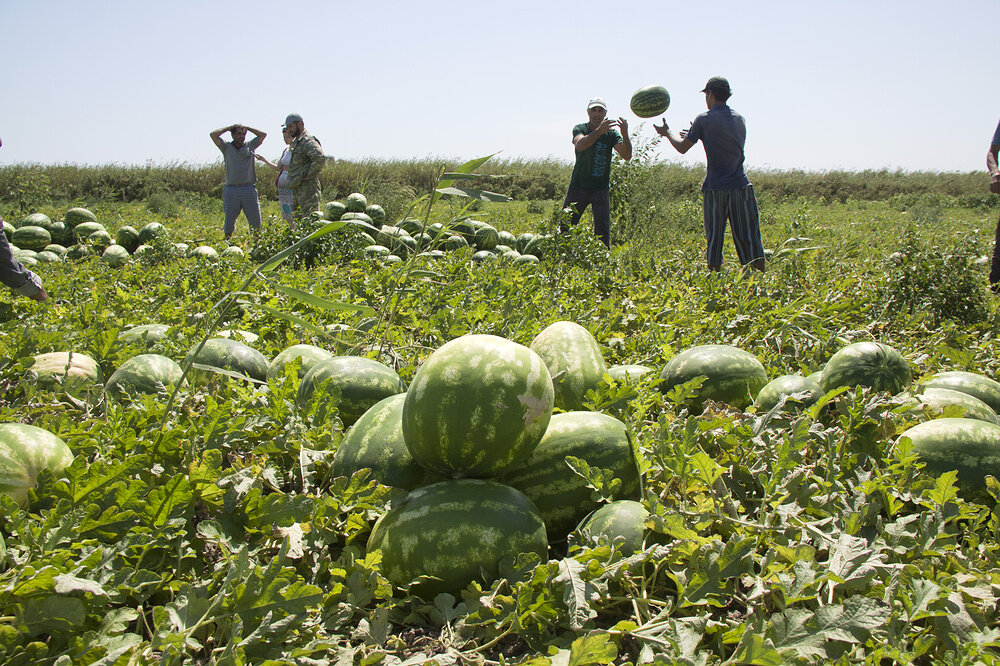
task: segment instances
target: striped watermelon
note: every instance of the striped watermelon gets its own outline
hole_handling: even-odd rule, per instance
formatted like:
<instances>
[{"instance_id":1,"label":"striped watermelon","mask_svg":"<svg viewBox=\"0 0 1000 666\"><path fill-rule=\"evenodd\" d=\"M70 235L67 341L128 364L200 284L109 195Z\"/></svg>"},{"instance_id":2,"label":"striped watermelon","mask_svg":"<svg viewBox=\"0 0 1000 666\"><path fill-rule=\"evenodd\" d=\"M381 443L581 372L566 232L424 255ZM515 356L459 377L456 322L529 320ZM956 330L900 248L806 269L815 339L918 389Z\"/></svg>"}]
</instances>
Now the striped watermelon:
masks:
<instances>
[{"instance_id":1,"label":"striped watermelon","mask_svg":"<svg viewBox=\"0 0 1000 666\"><path fill-rule=\"evenodd\" d=\"M74 237L78 242L85 242L90 235L98 231L106 231L106 228L101 224L97 222L84 222L74 227L73 231Z\"/></svg>"},{"instance_id":2,"label":"striped watermelon","mask_svg":"<svg viewBox=\"0 0 1000 666\"><path fill-rule=\"evenodd\" d=\"M199 343L192 346L185 357L185 364L189 361L213 368L239 373L257 381L265 382L268 363L267 358L258 351L237 340L219 337L207 340L202 348L198 350ZM214 371L192 367L188 374L189 379L193 385L205 385L219 376Z\"/></svg>"},{"instance_id":3,"label":"striped watermelon","mask_svg":"<svg viewBox=\"0 0 1000 666\"><path fill-rule=\"evenodd\" d=\"M115 243L125 248L130 254L135 252L140 244L139 233L134 227L126 225L119 228L116 232L115 239Z\"/></svg>"},{"instance_id":4,"label":"striped watermelon","mask_svg":"<svg viewBox=\"0 0 1000 666\"><path fill-rule=\"evenodd\" d=\"M351 193L345 200L345 204L346 212L351 212L362 213L366 210L368 203L366 197L360 193Z\"/></svg>"},{"instance_id":5,"label":"striped watermelon","mask_svg":"<svg viewBox=\"0 0 1000 666\"><path fill-rule=\"evenodd\" d=\"M346 205L337 201L332 201L325 204L323 208L324 214L324 219L331 221L335 221L341 219L341 217L346 211Z\"/></svg>"},{"instance_id":6,"label":"striped watermelon","mask_svg":"<svg viewBox=\"0 0 1000 666\"><path fill-rule=\"evenodd\" d=\"M964 410L964 417L988 422L1000 425L1000 420L997 415L985 402L971 395L955 390L944 388L926 387L923 392L914 396L914 400L918 405L911 410L922 416L925 412L925 408L935 412L940 412L950 406L957 406Z\"/></svg>"},{"instance_id":7,"label":"striped watermelon","mask_svg":"<svg viewBox=\"0 0 1000 666\"><path fill-rule=\"evenodd\" d=\"M57 474L72 463L73 454L63 440L49 431L34 426L18 423L2 423L0 427L0 493L10 497L20 504L26 504L28 490L34 486L41 469L48 469Z\"/></svg>"},{"instance_id":8,"label":"striped watermelon","mask_svg":"<svg viewBox=\"0 0 1000 666\"><path fill-rule=\"evenodd\" d=\"M299 358L300 364L297 374L299 378L305 375L309 370L320 362L336 357L332 352L314 345L306 344L295 344L285 349L275 356L269 364L266 375L268 382L284 378L285 366Z\"/></svg>"},{"instance_id":9,"label":"striped watermelon","mask_svg":"<svg viewBox=\"0 0 1000 666\"><path fill-rule=\"evenodd\" d=\"M134 326L120 333L118 337L122 341L131 344L142 344L147 347L165 340L170 326L164 324L153 323Z\"/></svg>"},{"instance_id":10,"label":"striped watermelon","mask_svg":"<svg viewBox=\"0 0 1000 666\"><path fill-rule=\"evenodd\" d=\"M899 393L911 380L910 369L902 355L889 345L870 341L849 344L834 354L824 367L821 385L824 393L842 386L861 386L894 394Z\"/></svg>"},{"instance_id":11,"label":"striped watermelon","mask_svg":"<svg viewBox=\"0 0 1000 666\"><path fill-rule=\"evenodd\" d=\"M419 463L444 476L489 477L517 465L531 455L549 425L554 399L552 380L544 362L535 352L517 343L493 335L467 335L447 342L430 355L418 369L409 389L403 409L403 431L408 449Z\"/></svg>"},{"instance_id":12,"label":"striped watermelon","mask_svg":"<svg viewBox=\"0 0 1000 666\"><path fill-rule=\"evenodd\" d=\"M638 89L633 95L630 101L630 108L638 117L645 118L649 118L661 115L668 109L670 102L670 97L668 92L663 86L651 85Z\"/></svg>"},{"instance_id":13,"label":"striped watermelon","mask_svg":"<svg viewBox=\"0 0 1000 666\"><path fill-rule=\"evenodd\" d=\"M985 490L985 477L990 474L1000 480L1000 425L967 418L941 418L924 422L909 429L900 436L910 438L914 451L925 464L925 471L935 477L951 470L958 470L957 485L966 497L974 497Z\"/></svg>"},{"instance_id":14,"label":"striped watermelon","mask_svg":"<svg viewBox=\"0 0 1000 666\"><path fill-rule=\"evenodd\" d=\"M982 374L962 371L949 371L934 374L926 383L927 387L950 389L963 392L975 397L984 402L996 413L1000 414L1000 383Z\"/></svg>"},{"instance_id":15,"label":"striped watermelon","mask_svg":"<svg viewBox=\"0 0 1000 666\"><path fill-rule=\"evenodd\" d=\"M97 222L96 216L88 209L80 207L75 207L67 210L67 211L64 217L65 223L69 228L74 228L80 224L88 222Z\"/></svg>"},{"instance_id":16,"label":"striped watermelon","mask_svg":"<svg viewBox=\"0 0 1000 666\"><path fill-rule=\"evenodd\" d=\"M141 354L127 359L111 376L105 386L105 393L120 399L136 394L166 395L180 381L183 373L181 366L170 358L157 354Z\"/></svg>"},{"instance_id":17,"label":"striped watermelon","mask_svg":"<svg viewBox=\"0 0 1000 666\"><path fill-rule=\"evenodd\" d=\"M102 255L102 259L105 263L114 268L119 268L125 265L132 258L127 249L120 245L113 244L104 249Z\"/></svg>"},{"instance_id":18,"label":"striped watermelon","mask_svg":"<svg viewBox=\"0 0 1000 666\"><path fill-rule=\"evenodd\" d=\"M553 380L555 395L555 406L567 411L583 409L586 392L597 388L607 369L600 347L594 337L586 328L570 321L559 321L550 325L538 334L529 345L530 349L539 355L545 363Z\"/></svg>"},{"instance_id":19,"label":"striped watermelon","mask_svg":"<svg viewBox=\"0 0 1000 666\"><path fill-rule=\"evenodd\" d=\"M676 386L700 376L708 377L700 389L698 395L689 406L696 411L701 410L706 400L712 400L724 403L738 409L743 409L752 403L756 395L767 383L766 371L760 362L749 352L727 345L703 345L686 349L669 360L661 372L661 391L666 392Z\"/></svg>"},{"instance_id":20,"label":"striped watermelon","mask_svg":"<svg viewBox=\"0 0 1000 666\"><path fill-rule=\"evenodd\" d=\"M350 476L360 469L367 468L371 470L372 476L382 484L406 490L411 490L438 481L442 479L416 463L406 447L402 432L402 411L405 394L400 393L381 400L365 412L348 430L334 455L331 471L335 476Z\"/></svg>"},{"instance_id":21,"label":"striped watermelon","mask_svg":"<svg viewBox=\"0 0 1000 666\"><path fill-rule=\"evenodd\" d=\"M616 540L621 540L620 552L627 555L643 550L647 532L644 523L649 513L642 503L634 500L616 500L597 509L584 519L577 528L585 539L596 539L609 544Z\"/></svg>"},{"instance_id":22,"label":"striped watermelon","mask_svg":"<svg viewBox=\"0 0 1000 666\"><path fill-rule=\"evenodd\" d=\"M496 479L523 492L535 503L544 520L550 543L561 542L578 523L598 506L586 479L575 472L566 462L567 455L583 459L592 467L612 470L621 483L616 499L638 499L641 489L636 455L624 424L620 420L602 413L577 411L557 414L552 417L544 436L530 457L520 465L501 475Z\"/></svg>"},{"instance_id":23,"label":"striped watermelon","mask_svg":"<svg viewBox=\"0 0 1000 666\"><path fill-rule=\"evenodd\" d=\"M150 222L143 226L139 231L139 236L140 244L150 244L154 238L167 234L167 231L163 224L156 222Z\"/></svg>"},{"instance_id":24,"label":"striped watermelon","mask_svg":"<svg viewBox=\"0 0 1000 666\"><path fill-rule=\"evenodd\" d=\"M93 392L99 387L103 388L103 378L101 370L96 361L88 355L77 352L50 352L36 355L30 370L35 374L37 384L43 388L50 389L60 386L70 394L78 397Z\"/></svg>"},{"instance_id":25,"label":"striped watermelon","mask_svg":"<svg viewBox=\"0 0 1000 666\"><path fill-rule=\"evenodd\" d=\"M37 212L27 215L18 222L14 224L14 228L20 228L28 226L36 226L48 230L52 224L51 218L45 214Z\"/></svg>"},{"instance_id":26,"label":"striped watermelon","mask_svg":"<svg viewBox=\"0 0 1000 666\"><path fill-rule=\"evenodd\" d=\"M296 401L301 408L313 402L317 391L322 391L324 395L335 388L340 390L338 413L345 427L351 426L371 407L386 397L405 392L407 388L396 371L372 359L356 356L336 356L314 365L303 377L298 389Z\"/></svg>"},{"instance_id":27,"label":"striped watermelon","mask_svg":"<svg viewBox=\"0 0 1000 666\"><path fill-rule=\"evenodd\" d=\"M376 204L369 204L364 211L375 224L381 224L385 222L386 216L385 210L380 206Z\"/></svg>"},{"instance_id":28,"label":"striped watermelon","mask_svg":"<svg viewBox=\"0 0 1000 666\"><path fill-rule=\"evenodd\" d=\"M219 254L213 247L205 245L200 245L189 251L188 256L190 258L213 262L219 260Z\"/></svg>"},{"instance_id":29,"label":"striped watermelon","mask_svg":"<svg viewBox=\"0 0 1000 666\"><path fill-rule=\"evenodd\" d=\"M785 397L800 393L806 393L799 399L786 401L786 408L809 406L818 401L824 394L820 385L816 382L800 375L783 375L772 380L761 389L754 401L754 405L759 413L771 410Z\"/></svg>"},{"instance_id":30,"label":"striped watermelon","mask_svg":"<svg viewBox=\"0 0 1000 666\"><path fill-rule=\"evenodd\" d=\"M424 576L411 590L428 600L440 593L457 594L475 580L487 585L499 574L502 561L512 561L521 553L534 553L544 561L547 553L544 523L531 501L517 490L493 481L473 479L456 479L418 488L376 522L367 545L368 553L380 550L382 554L382 573L394 586L402 586Z\"/></svg>"},{"instance_id":31,"label":"striped watermelon","mask_svg":"<svg viewBox=\"0 0 1000 666\"><path fill-rule=\"evenodd\" d=\"M15 229L12 234L10 242L20 248L36 251L42 251L45 247L51 243L51 234L43 227L32 225L27 225Z\"/></svg>"}]
</instances>

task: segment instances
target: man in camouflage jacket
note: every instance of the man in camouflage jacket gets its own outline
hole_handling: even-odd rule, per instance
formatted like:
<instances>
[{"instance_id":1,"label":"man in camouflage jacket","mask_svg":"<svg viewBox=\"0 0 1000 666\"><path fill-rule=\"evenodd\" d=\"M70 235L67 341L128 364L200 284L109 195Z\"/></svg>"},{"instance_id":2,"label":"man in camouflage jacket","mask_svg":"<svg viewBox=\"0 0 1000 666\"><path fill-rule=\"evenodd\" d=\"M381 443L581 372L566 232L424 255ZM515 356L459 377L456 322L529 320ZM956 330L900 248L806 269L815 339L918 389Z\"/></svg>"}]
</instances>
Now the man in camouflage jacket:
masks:
<instances>
[{"instance_id":1,"label":"man in camouflage jacket","mask_svg":"<svg viewBox=\"0 0 1000 666\"><path fill-rule=\"evenodd\" d=\"M303 119L299 114L289 114L284 124L293 140L291 146L291 159L289 167L289 176L293 197L293 210L296 217L304 217L320 208L321 189L319 176L327 159L323 151L320 141L313 135L305 130Z\"/></svg>"}]
</instances>

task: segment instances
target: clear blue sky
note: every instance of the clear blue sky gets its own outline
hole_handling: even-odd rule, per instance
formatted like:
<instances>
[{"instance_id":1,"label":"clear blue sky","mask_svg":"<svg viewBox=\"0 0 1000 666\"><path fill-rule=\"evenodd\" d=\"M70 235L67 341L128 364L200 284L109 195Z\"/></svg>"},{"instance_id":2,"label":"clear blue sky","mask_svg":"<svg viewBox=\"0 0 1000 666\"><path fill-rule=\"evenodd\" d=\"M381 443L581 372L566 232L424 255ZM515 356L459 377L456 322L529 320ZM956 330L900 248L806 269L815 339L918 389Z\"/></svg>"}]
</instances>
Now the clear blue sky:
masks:
<instances>
[{"instance_id":1,"label":"clear blue sky","mask_svg":"<svg viewBox=\"0 0 1000 666\"><path fill-rule=\"evenodd\" d=\"M299 112L330 155L345 159L445 157L464 160L498 151L507 158L572 160L571 125L586 120L585 104L592 95L607 98L612 116L624 115L634 128L641 122L627 108L632 92L643 85L663 84L673 96L667 122L680 129L705 108L700 90L710 75L726 75L735 89L730 104L748 120L747 165L754 168L825 170L891 169L945 171L984 171L987 148L1000 115L1000 79L995 71L997 0L963 0L952 5L929 1L753 2L678 3L511 0L504 2L313 2L224 2L173 0L166 2L37 0L31 3L6 0L0 6L0 40L5 52L0 69L0 163L87 164L206 164L221 159L207 134L213 129L239 121L269 132L261 153L274 157L281 151L280 126L287 112ZM682 157L664 145L661 157L689 164L704 162L700 145ZM655 136L648 120L642 133Z\"/></svg>"}]
</instances>

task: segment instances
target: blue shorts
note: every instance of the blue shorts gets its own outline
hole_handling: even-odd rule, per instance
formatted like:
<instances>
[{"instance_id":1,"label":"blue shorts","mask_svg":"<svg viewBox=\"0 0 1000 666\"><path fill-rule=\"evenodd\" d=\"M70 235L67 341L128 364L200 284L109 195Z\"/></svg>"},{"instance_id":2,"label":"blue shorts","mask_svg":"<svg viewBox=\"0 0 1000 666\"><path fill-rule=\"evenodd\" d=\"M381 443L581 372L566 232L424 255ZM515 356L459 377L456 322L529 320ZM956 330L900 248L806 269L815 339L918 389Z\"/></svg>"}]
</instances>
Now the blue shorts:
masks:
<instances>
[{"instance_id":1,"label":"blue shorts","mask_svg":"<svg viewBox=\"0 0 1000 666\"><path fill-rule=\"evenodd\" d=\"M758 208L753 185L739 189L717 190L707 190L703 192L704 225L707 242L706 258L708 266L719 267L722 263L722 249L727 219L732 230L734 243L740 263L747 264L764 258L764 252L760 233Z\"/></svg>"},{"instance_id":2,"label":"blue shorts","mask_svg":"<svg viewBox=\"0 0 1000 666\"><path fill-rule=\"evenodd\" d=\"M247 185L226 185L223 190L224 226L224 233L229 236L234 232L235 222L242 210L251 228L256 231L261 228L261 216L257 191L254 184Z\"/></svg>"}]
</instances>

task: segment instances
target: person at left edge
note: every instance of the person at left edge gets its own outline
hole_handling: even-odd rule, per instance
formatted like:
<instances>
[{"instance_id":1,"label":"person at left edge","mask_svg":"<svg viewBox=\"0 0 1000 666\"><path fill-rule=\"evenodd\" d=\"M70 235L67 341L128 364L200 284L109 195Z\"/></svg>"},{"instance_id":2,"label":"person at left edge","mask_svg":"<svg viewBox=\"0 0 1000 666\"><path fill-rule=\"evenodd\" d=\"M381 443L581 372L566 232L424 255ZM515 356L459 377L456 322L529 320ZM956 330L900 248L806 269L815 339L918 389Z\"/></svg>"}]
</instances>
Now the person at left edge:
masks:
<instances>
[{"instance_id":1,"label":"person at left edge","mask_svg":"<svg viewBox=\"0 0 1000 666\"><path fill-rule=\"evenodd\" d=\"M587 206L591 205L595 232L606 246L610 248L610 173L613 148L625 162L632 158L632 146L628 132L628 123L623 117L616 120L607 118L607 105L602 98L594 98L589 101L587 107L588 121L573 127L573 138L576 160L570 183L563 206L572 210L570 223L574 225L578 223Z\"/></svg>"},{"instance_id":2,"label":"person at left edge","mask_svg":"<svg viewBox=\"0 0 1000 666\"><path fill-rule=\"evenodd\" d=\"M15 292L39 302L48 300L48 295L39 277L14 258L12 250L5 234L0 231L0 281ZM4 223L0 219L0 227Z\"/></svg>"},{"instance_id":3,"label":"person at left edge","mask_svg":"<svg viewBox=\"0 0 1000 666\"><path fill-rule=\"evenodd\" d=\"M998 164L998 154L1000 154L1000 123L998 123L987 156L987 165L990 176L989 189L991 193L1000 194L1000 164ZM989 279L990 289L996 294L1000 294L1000 220L998 220L995 236L995 243Z\"/></svg>"},{"instance_id":4,"label":"person at left edge","mask_svg":"<svg viewBox=\"0 0 1000 666\"><path fill-rule=\"evenodd\" d=\"M211 131L210 137L223 154L225 167L225 184L223 193L224 223L224 238L228 241L234 232L236 219L242 211L254 233L260 232L261 218L258 196L256 188L256 177L254 154L266 137L265 132L239 124L237 124ZM233 141L222 141L221 135L228 131ZM246 136L248 131L255 135L251 142L246 142Z\"/></svg>"}]
</instances>

